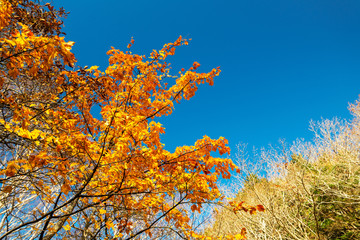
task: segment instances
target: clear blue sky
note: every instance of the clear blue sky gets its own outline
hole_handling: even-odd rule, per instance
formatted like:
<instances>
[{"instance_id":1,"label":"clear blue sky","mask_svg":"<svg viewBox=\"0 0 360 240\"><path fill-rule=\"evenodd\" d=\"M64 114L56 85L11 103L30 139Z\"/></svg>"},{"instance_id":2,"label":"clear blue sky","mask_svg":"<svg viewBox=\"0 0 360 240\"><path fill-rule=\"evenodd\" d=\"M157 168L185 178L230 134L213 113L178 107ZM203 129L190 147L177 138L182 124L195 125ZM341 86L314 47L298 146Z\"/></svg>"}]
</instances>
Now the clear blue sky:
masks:
<instances>
[{"instance_id":1,"label":"clear blue sky","mask_svg":"<svg viewBox=\"0 0 360 240\"><path fill-rule=\"evenodd\" d=\"M279 138L285 138L289 143L298 138L310 140L312 136L308 129L309 121L335 117L350 118L347 108L348 103L356 101L360 92L360 0L250 0L212 1L184 0L180 1L162 0L137 0L125 1L117 0L95 1L53 0L54 6L62 6L70 13L65 22L66 39L76 42L74 49L79 65L99 65L103 71L107 65L106 51L112 46L124 51L132 36L136 41L131 51L142 55L150 53L152 49L160 49L163 44L176 40L179 35L193 39L188 46L180 47L171 61L174 68L190 67L195 60L201 64L199 71L208 71L214 67L221 66L222 73L215 81L214 86L201 86L195 97L176 106L174 114L161 121L166 128L166 135L162 136L163 141L170 150L182 145L190 145L205 134L213 138L224 136L229 140L233 156L237 142L243 142L251 146L260 147L278 143Z\"/></svg>"}]
</instances>

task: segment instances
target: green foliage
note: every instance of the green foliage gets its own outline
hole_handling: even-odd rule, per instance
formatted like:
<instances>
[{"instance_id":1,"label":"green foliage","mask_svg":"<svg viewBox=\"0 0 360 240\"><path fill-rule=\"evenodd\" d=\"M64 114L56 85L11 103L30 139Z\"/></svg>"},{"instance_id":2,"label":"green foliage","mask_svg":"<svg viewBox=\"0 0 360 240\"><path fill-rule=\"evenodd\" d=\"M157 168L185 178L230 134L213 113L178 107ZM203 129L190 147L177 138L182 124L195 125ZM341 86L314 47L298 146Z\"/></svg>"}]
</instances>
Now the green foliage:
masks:
<instances>
[{"instance_id":1,"label":"green foliage","mask_svg":"<svg viewBox=\"0 0 360 240\"><path fill-rule=\"evenodd\" d=\"M360 190L358 182L359 176L359 170L354 174L349 173L345 164L337 164L327 169L322 174L334 174L334 176L339 176L338 182L332 183L320 183L317 185L313 186L311 190L317 205L317 214L320 234L328 239L360 239L360 203L354 200L353 196L360 196Z\"/></svg>"}]
</instances>

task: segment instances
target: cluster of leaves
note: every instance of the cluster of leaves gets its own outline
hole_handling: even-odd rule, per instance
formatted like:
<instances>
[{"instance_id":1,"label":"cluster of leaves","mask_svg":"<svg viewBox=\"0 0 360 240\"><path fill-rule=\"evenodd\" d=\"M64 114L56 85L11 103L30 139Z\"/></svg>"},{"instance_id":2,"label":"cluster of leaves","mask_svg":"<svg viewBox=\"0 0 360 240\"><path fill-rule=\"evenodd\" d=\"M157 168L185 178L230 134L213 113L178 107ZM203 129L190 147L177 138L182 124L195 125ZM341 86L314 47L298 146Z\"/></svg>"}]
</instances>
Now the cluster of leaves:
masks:
<instances>
[{"instance_id":1,"label":"cluster of leaves","mask_svg":"<svg viewBox=\"0 0 360 240\"><path fill-rule=\"evenodd\" d=\"M235 214L228 210L218 213L212 226L207 229L206 233L213 235L227 234L235 229L239 230L245 227L248 232L247 236L251 239L314 239L322 240L329 239L360 239L360 133L360 101L350 107L355 118L350 123L337 120L324 120L311 125L315 134L314 143L297 141L289 148L283 147L278 150L272 149L261 153L257 163L248 166L240 180L242 184L235 198L250 203L260 203L265 207L266 211L250 218L245 214ZM267 164L266 169L262 167ZM246 165L244 161L242 166Z\"/></svg>"},{"instance_id":2,"label":"cluster of leaves","mask_svg":"<svg viewBox=\"0 0 360 240\"><path fill-rule=\"evenodd\" d=\"M172 234L180 238L203 237L193 231L189 216L190 212L201 211L203 204L219 202L221 195L216 183L219 177L230 178L230 170L237 169L230 159L212 157L210 153L217 150L221 154L230 153L226 138L214 140L206 136L191 146L178 147L173 153L166 150L160 140L160 134L165 133L164 127L153 119L173 113L174 103L193 97L199 84L211 83L220 72L218 68L206 73L197 73L199 64L195 62L186 72L183 68L173 85L168 86L167 79L170 75L170 68L166 57L174 55L176 47L188 44L187 40L180 38L173 43L166 44L159 52L155 50L147 57L114 49L108 51L109 65L103 73L96 66L74 69L75 58L70 50L74 43L65 41L61 31L61 18L66 15L63 9L56 10L49 4L25 0L0 0L0 185L0 238L25 239L31 238L46 239L56 238L63 239L109 239L156 238Z\"/></svg>"}]
</instances>

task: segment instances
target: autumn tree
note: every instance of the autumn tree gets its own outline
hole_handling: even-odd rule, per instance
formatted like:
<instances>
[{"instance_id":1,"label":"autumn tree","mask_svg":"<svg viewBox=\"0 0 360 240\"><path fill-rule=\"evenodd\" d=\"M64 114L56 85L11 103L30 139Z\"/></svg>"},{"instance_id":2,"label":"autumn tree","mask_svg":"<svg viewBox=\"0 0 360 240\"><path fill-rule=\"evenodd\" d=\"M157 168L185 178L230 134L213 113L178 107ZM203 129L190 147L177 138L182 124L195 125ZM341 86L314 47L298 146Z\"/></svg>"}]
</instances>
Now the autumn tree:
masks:
<instances>
[{"instance_id":1,"label":"autumn tree","mask_svg":"<svg viewBox=\"0 0 360 240\"><path fill-rule=\"evenodd\" d=\"M187 40L180 37L173 43L166 44L159 52L155 50L147 57L135 54L130 51L133 41L129 44L127 52L114 49L108 50L109 65L104 72L97 67L75 67L76 60L70 50L74 43L65 41L61 31L61 18L66 15L63 9L57 10L47 3L25 0L0 0L0 154L1 158L0 175L1 188L0 197L0 239L109 239L158 238L172 235L178 238L202 237L194 232L190 223L190 213L196 211L200 212L204 204L219 203L221 195L216 183L219 177L230 178L230 171L236 168L230 159L213 157L209 154L217 150L221 155L230 152L226 139L222 138L215 140L205 136L192 146L179 147L173 152L168 152L160 141L160 135L165 133L164 127L154 119L173 113L174 104L192 98L200 84L207 83L212 85L214 79L221 71L217 68L208 73L198 73L199 64L195 62L187 71L183 70L171 77L168 56L174 55L176 47L189 44ZM176 83L168 85L168 77L176 78Z\"/></svg>"}]
</instances>

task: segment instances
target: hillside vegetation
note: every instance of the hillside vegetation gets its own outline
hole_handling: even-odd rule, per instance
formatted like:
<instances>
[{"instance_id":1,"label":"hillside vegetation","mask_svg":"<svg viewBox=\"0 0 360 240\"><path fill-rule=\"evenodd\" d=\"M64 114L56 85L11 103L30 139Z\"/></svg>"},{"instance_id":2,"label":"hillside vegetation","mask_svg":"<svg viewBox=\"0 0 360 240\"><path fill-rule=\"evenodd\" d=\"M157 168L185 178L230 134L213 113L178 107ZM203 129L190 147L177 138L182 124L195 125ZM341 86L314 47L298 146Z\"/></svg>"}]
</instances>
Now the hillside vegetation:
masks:
<instances>
[{"instance_id":1,"label":"hillside vegetation","mask_svg":"<svg viewBox=\"0 0 360 240\"><path fill-rule=\"evenodd\" d=\"M311 143L302 141L298 141L288 148L285 144L280 148L261 151L256 160L248 161L244 155L239 154L239 163L242 168L242 173L238 177L239 181L232 186L229 190L238 194L231 200L251 204L261 204L267 209L263 212L252 215L245 212L234 212L230 206L217 213L214 218L213 225L204 231L208 236L219 237L240 232L246 227L248 239L360 239L360 105L359 101L349 107L354 117L351 122L341 121L337 119L320 121L311 123L311 129L314 133L314 139Z\"/></svg>"}]
</instances>

